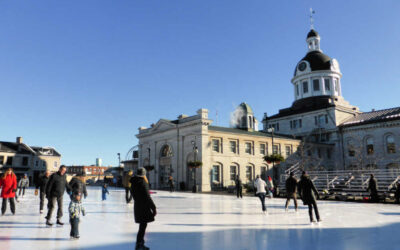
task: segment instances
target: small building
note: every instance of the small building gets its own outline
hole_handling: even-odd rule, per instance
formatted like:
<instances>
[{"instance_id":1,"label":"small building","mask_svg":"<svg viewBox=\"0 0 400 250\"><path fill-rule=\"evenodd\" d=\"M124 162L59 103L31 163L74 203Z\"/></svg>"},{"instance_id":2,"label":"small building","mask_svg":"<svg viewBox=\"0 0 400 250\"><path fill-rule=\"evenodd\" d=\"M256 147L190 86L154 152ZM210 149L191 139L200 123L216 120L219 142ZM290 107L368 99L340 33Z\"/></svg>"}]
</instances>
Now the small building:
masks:
<instances>
[{"instance_id":1,"label":"small building","mask_svg":"<svg viewBox=\"0 0 400 250\"><path fill-rule=\"evenodd\" d=\"M71 176L76 175L84 174L86 175L84 179L87 181L89 179L95 182L99 180L104 180L105 173L108 168L109 167L97 166L87 166L82 165L78 166L67 166L67 174Z\"/></svg>"},{"instance_id":2,"label":"small building","mask_svg":"<svg viewBox=\"0 0 400 250\"><path fill-rule=\"evenodd\" d=\"M61 154L57 150L52 147L47 147L29 146L23 142L23 137L17 137L16 142L10 142L0 141L0 171L3 172L8 168L12 167L18 178L20 178L25 174L27 174L31 184L35 183L39 175L48 169L51 172L55 172L60 168Z\"/></svg>"}]
</instances>

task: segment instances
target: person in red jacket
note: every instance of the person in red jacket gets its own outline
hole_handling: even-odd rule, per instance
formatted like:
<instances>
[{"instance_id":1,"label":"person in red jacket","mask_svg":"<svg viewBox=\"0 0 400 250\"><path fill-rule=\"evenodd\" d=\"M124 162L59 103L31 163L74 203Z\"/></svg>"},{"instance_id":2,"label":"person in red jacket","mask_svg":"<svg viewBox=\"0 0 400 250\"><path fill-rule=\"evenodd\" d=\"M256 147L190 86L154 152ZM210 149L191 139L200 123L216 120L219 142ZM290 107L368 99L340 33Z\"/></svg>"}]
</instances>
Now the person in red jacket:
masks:
<instances>
[{"instance_id":1,"label":"person in red jacket","mask_svg":"<svg viewBox=\"0 0 400 250\"><path fill-rule=\"evenodd\" d=\"M2 189L1 196L3 198L2 203L1 211L2 215L4 215L6 211L7 205L7 200L9 200L11 211L14 215L15 213L15 203L14 201L15 193L17 189L17 181L16 176L11 168L9 168L3 175L0 179L0 188Z\"/></svg>"}]
</instances>

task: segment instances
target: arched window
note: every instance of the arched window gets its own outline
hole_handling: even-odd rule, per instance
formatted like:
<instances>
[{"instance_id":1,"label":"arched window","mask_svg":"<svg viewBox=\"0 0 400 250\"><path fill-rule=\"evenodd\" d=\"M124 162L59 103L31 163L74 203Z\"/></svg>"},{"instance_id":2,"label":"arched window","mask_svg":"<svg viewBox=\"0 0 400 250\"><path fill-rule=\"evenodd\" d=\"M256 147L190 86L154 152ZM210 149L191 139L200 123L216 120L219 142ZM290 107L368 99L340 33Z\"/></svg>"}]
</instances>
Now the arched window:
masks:
<instances>
[{"instance_id":1,"label":"arched window","mask_svg":"<svg viewBox=\"0 0 400 250\"><path fill-rule=\"evenodd\" d=\"M368 137L366 140L366 145L367 155L371 155L374 154L374 141L372 137Z\"/></svg>"},{"instance_id":2,"label":"arched window","mask_svg":"<svg viewBox=\"0 0 400 250\"><path fill-rule=\"evenodd\" d=\"M236 176L239 175L238 170L239 168L237 164L236 163L232 163L230 167L230 179L231 181L235 181L236 180Z\"/></svg>"},{"instance_id":3,"label":"arched window","mask_svg":"<svg viewBox=\"0 0 400 250\"><path fill-rule=\"evenodd\" d=\"M221 169L221 165L219 164L213 164L212 173L212 177L211 175L212 180L211 180L213 184L220 183L220 177Z\"/></svg>"},{"instance_id":4,"label":"arched window","mask_svg":"<svg viewBox=\"0 0 400 250\"><path fill-rule=\"evenodd\" d=\"M161 157L171 157L172 155L172 150L170 146L168 145L164 145L161 150Z\"/></svg>"},{"instance_id":5,"label":"arched window","mask_svg":"<svg viewBox=\"0 0 400 250\"><path fill-rule=\"evenodd\" d=\"M392 154L396 153L396 148L395 139L393 135L389 135L387 136L386 137L386 149L388 154Z\"/></svg>"},{"instance_id":6,"label":"arched window","mask_svg":"<svg viewBox=\"0 0 400 250\"><path fill-rule=\"evenodd\" d=\"M251 182L254 178L253 173L253 168L255 168L251 165L247 165L249 166L246 166L246 176L247 182Z\"/></svg>"}]
</instances>

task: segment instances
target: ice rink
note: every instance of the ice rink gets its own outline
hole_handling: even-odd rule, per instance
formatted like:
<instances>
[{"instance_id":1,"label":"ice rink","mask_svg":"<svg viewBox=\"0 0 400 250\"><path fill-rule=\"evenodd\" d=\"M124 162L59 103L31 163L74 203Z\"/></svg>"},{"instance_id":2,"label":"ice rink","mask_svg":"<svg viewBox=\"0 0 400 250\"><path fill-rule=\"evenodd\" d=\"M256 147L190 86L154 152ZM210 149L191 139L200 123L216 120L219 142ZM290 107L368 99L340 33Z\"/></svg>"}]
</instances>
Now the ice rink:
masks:
<instances>
[{"instance_id":1,"label":"ice rink","mask_svg":"<svg viewBox=\"0 0 400 250\"><path fill-rule=\"evenodd\" d=\"M307 207L300 206L299 212L295 214L292 203L289 212L285 213L284 208L285 199L267 199L268 215L262 214L259 200L255 197L246 197L239 201L235 196L183 193L156 192L153 197L158 209L158 214L155 222L149 224L146 236L146 243L152 250L165 249L304 249L364 249L400 249L400 206L385 204L369 204L320 201L318 203L323 222L318 225L310 225ZM80 240L70 240L67 207L69 203L69 197L64 195L64 226L46 227L44 216L39 214L39 198L33 195L33 189L29 190L27 195L17 203L17 213L13 217L8 209L5 216L0 217L0 249L50 249L134 249L138 225L133 222L133 205L125 203L123 190L111 188L107 201L102 202L100 188L90 188L88 198L83 202L88 214L80 220ZM52 222L56 221L54 212Z\"/></svg>"}]
</instances>

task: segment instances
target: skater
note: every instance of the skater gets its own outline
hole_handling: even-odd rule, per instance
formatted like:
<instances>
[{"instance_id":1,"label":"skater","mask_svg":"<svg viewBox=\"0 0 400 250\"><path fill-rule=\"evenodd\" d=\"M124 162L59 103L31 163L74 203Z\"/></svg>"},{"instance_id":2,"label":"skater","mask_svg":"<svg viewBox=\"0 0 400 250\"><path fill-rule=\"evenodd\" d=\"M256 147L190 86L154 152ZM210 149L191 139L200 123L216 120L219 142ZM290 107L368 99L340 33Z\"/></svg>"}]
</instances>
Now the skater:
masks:
<instances>
[{"instance_id":1,"label":"skater","mask_svg":"<svg viewBox=\"0 0 400 250\"><path fill-rule=\"evenodd\" d=\"M316 202L315 195L317 195L317 199L319 199L319 194L312 181L305 171L303 171L300 182L299 182L298 186L298 190L300 197L303 201L304 205L308 205L310 221L311 223L316 222L313 218L313 207L318 222L322 221L321 220Z\"/></svg>"},{"instance_id":2,"label":"skater","mask_svg":"<svg viewBox=\"0 0 400 250\"><path fill-rule=\"evenodd\" d=\"M237 198L243 198L242 193L243 188L242 186L242 182L239 177L239 175L236 175L235 183Z\"/></svg>"},{"instance_id":3,"label":"skater","mask_svg":"<svg viewBox=\"0 0 400 250\"><path fill-rule=\"evenodd\" d=\"M272 176L267 176L267 183L269 187L268 190L269 192L268 193L270 198L274 197L275 195L276 197L276 192L273 181L271 177Z\"/></svg>"},{"instance_id":4,"label":"skater","mask_svg":"<svg viewBox=\"0 0 400 250\"><path fill-rule=\"evenodd\" d=\"M369 184L367 190L367 192L370 192L370 196L371 202L379 202L377 186L377 181L374 176L374 174L372 174L370 175Z\"/></svg>"},{"instance_id":5,"label":"skater","mask_svg":"<svg viewBox=\"0 0 400 250\"><path fill-rule=\"evenodd\" d=\"M172 176L169 176L168 182L169 188L169 189L171 193L174 192L174 181Z\"/></svg>"},{"instance_id":6,"label":"skater","mask_svg":"<svg viewBox=\"0 0 400 250\"><path fill-rule=\"evenodd\" d=\"M126 173L123 179L123 185L125 189L125 194L126 202L127 204L131 202L133 198L132 196L131 185L130 181L133 175L133 171L130 171Z\"/></svg>"},{"instance_id":7,"label":"skater","mask_svg":"<svg viewBox=\"0 0 400 250\"><path fill-rule=\"evenodd\" d=\"M83 194L85 199L86 199L87 195L87 190L84 177L86 176L86 173L82 173L73 177L69 183L69 188L70 186L72 194L74 193L78 193Z\"/></svg>"},{"instance_id":8,"label":"skater","mask_svg":"<svg viewBox=\"0 0 400 250\"><path fill-rule=\"evenodd\" d=\"M0 188L2 189L1 196L3 198L2 203L1 211L2 215L4 215L6 211L7 205L7 200L9 201L12 214L15 215L15 205L14 198L16 194L17 190L17 181L16 176L11 168L8 168L7 170L0 179Z\"/></svg>"},{"instance_id":9,"label":"skater","mask_svg":"<svg viewBox=\"0 0 400 250\"><path fill-rule=\"evenodd\" d=\"M151 197L150 197L148 181L146 177L146 170L143 168L139 168L135 176L131 180L133 194L134 204L134 210L135 222L139 224L139 230L137 236L136 246L135 250L148 250L149 248L144 245L145 241L144 240L145 231L148 223L153 222L156 215L156 207Z\"/></svg>"},{"instance_id":10,"label":"skater","mask_svg":"<svg viewBox=\"0 0 400 250\"><path fill-rule=\"evenodd\" d=\"M65 174L66 170L66 166L61 165L58 172L51 175L47 184L46 189L46 196L48 200L48 212L46 217L46 225L50 226L54 225L50 222L52 215L52 213L55 207L56 202L58 207L57 214L57 224L61 226L65 224L60 221L63 215L63 196L66 188L68 193L70 193L70 188L66 179L66 175Z\"/></svg>"},{"instance_id":11,"label":"skater","mask_svg":"<svg viewBox=\"0 0 400 250\"><path fill-rule=\"evenodd\" d=\"M18 196L21 196L21 192L22 193L22 197L23 197L25 193L25 190L28 186L29 188L29 177L28 179L27 174L24 174L23 178L20 179L18 183L19 192Z\"/></svg>"},{"instance_id":12,"label":"skater","mask_svg":"<svg viewBox=\"0 0 400 250\"><path fill-rule=\"evenodd\" d=\"M256 189L256 196L258 196L261 202L262 206L262 211L265 213L267 209L266 208L265 203L266 191L267 185L265 181L261 179L259 175L257 175L256 178L254 185Z\"/></svg>"},{"instance_id":13,"label":"skater","mask_svg":"<svg viewBox=\"0 0 400 250\"><path fill-rule=\"evenodd\" d=\"M396 185L395 196L395 202L396 204L400 204L400 181L398 181Z\"/></svg>"},{"instance_id":14,"label":"skater","mask_svg":"<svg viewBox=\"0 0 400 250\"><path fill-rule=\"evenodd\" d=\"M102 200L105 201L106 199L106 195L109 194L108 187L107 189L107 184L103 184L102 189Z\"/></svg>"},{"instance_id":15,"label":"skater","mask_svg":"<svg viewBox=\"0 0 400 250\"><path fill-rule=\"evenodd\" d=\"M85 215L85 210L82 204L81 199L81 193L77 192L74 192L71 196L71 201L69 205L69 213L71 229L70 235L71 239L78 239L80 238L79 231L80 215L81 213L84 217Z\"/></svg>"},{"instance_id":16,"label":"skater","mask_svg":"<svg viewBox=\"0 0 400 250\"><path fill-rule=\"evenodd\" d=\"M297 180L294 176L294 173L292 172L291 171L290 176L286 181L286 188L287 198L285 206L285 211L288 211L288 206L291 198L292 199L294 200L295 208L296 212L298 211L297 194L296 195L297 189L297 184L298 186Z\"/></svg>"},{"instance_id":17,"label":"skater","mask_svg":"<svg viewBox=\"0 0 400 250\"><path fill-rule=\"evenodd\" d=\"M35 195L39 190L40 204L40 214L42 214L43 213L44 201L46 194L46 186L48 182L50 175L50 171L46 171L42 176L40 176L36 186Z\"/></svg>"}]
</instances>

